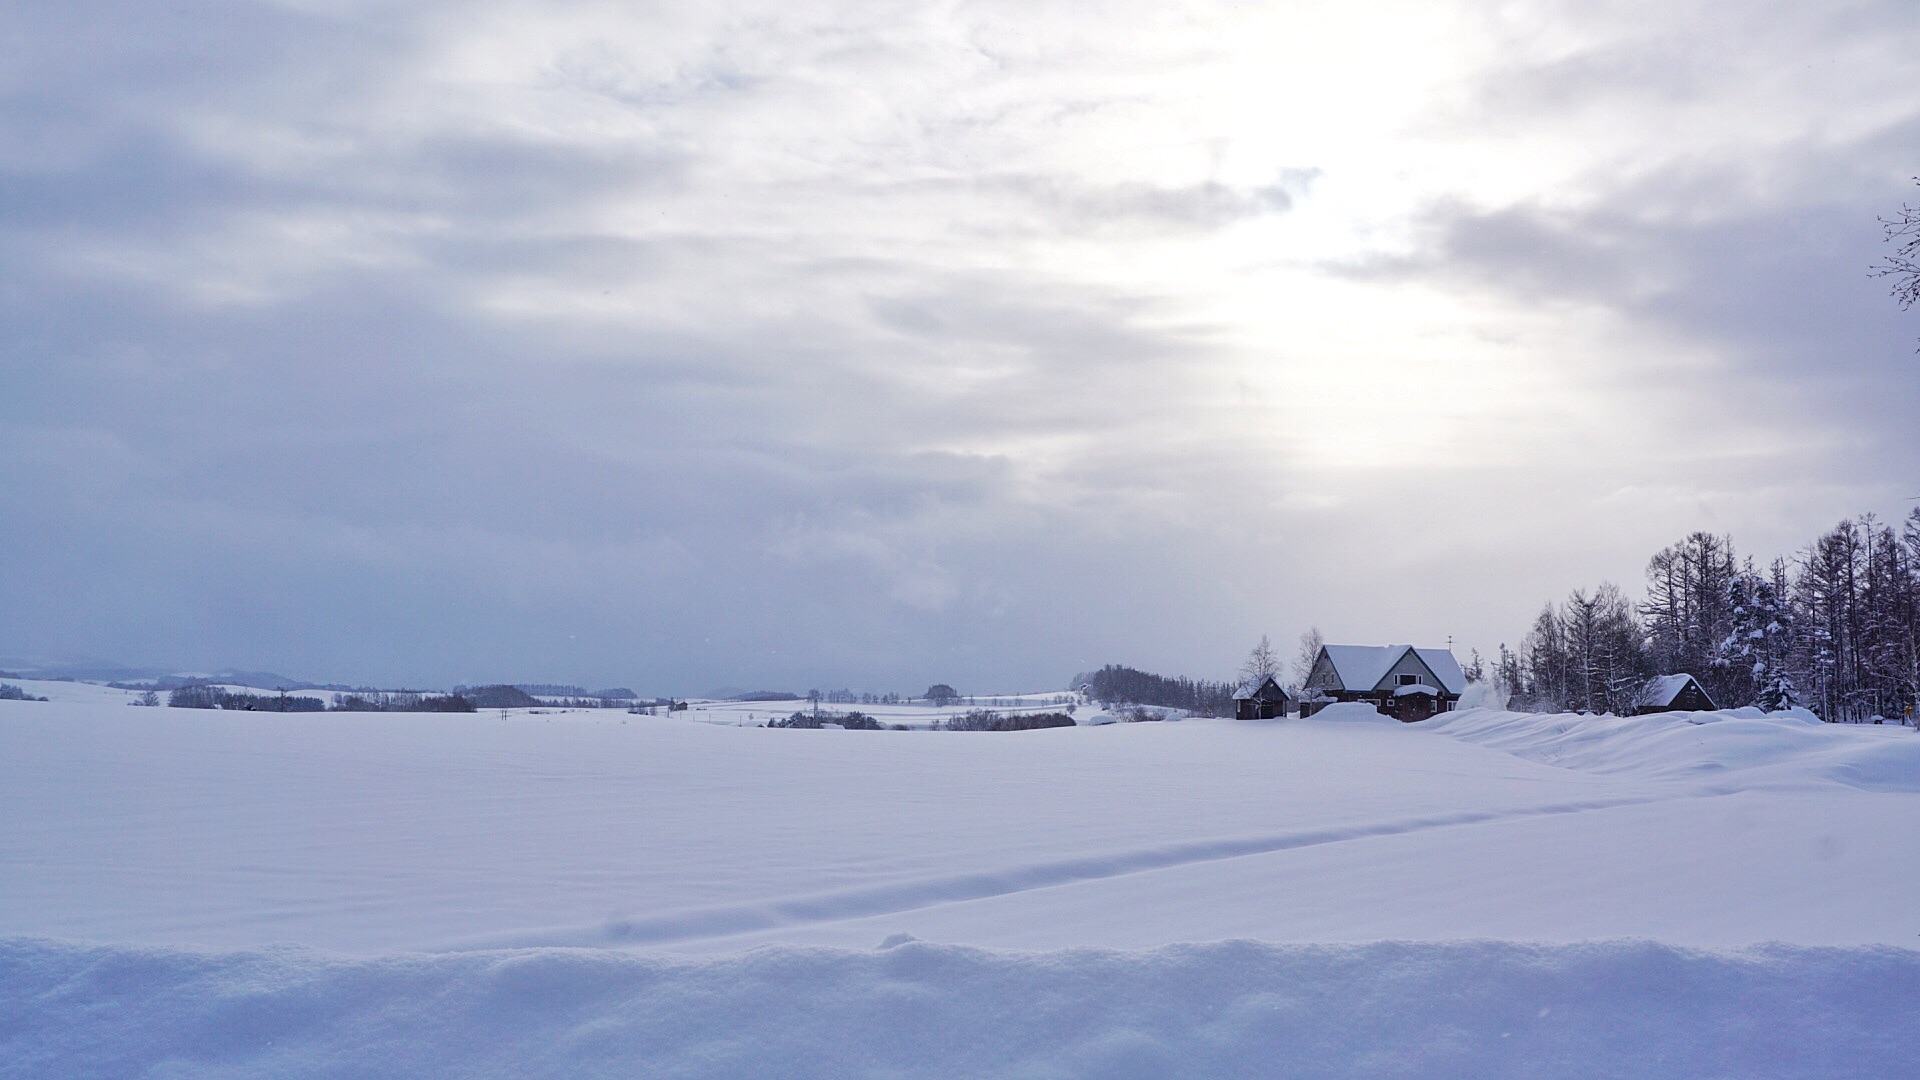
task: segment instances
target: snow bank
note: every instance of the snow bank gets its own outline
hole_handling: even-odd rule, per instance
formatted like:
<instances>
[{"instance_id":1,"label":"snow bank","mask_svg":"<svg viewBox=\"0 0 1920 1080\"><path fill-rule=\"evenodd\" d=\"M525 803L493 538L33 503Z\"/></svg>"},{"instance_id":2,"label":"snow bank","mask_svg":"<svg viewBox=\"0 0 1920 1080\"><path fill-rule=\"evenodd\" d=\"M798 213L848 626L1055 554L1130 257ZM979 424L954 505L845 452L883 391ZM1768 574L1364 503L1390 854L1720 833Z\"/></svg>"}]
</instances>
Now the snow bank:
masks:
<instances>
[{"instance_id":1,"label":"snow bank","mask_svg":"<svg viewBox=\"0 0 1920 1080\"><path fill-rule=\"evenodd\" d=\"M1920 992L1920 953L1896 949L1762 949L1712 954L1640 942L1544 947L1482 942L1284 947L1237 941L1130 952L1003 953L911 942L875 951L782 948L712 961L668 960L597 951L545 950L348 960L301 952L200 953L92 947L19 939L0 941L0 1076L389 1077L1277 1077L1866 1077L1898 1075L1920 1058L1920 1031L1903 1010Z\"/></svg>"},{"instance_id":2,"label":"snow bank","mask_svg":"<svg viewBox=\"0 0 1920 1080\"><path fill-rule=\"evenodd\" d=\"M1764 783L1837 782L1865 790L1920 793L1920 733L1900 726L1826 725L1802 710L1771 714L1748 709L1707 712L1671 712L1632 716L1515 713L1474 708L1448 713L1414 726L1472 743L1497 748L1534 761L1587 772L1629 774L1670 779L1696 779L1737 775L1743 787Z\"/></svg>"},{"instance_id":3,"label":"snow bank","mask_svg":"<svg viewBox=\"0 0 1920 1080\"><path fill-rule=\"evenodd\" d=\"M1399 725L1399 721L1381 712L1374 706L1365 702L1334 702L1323 707L1313 713L1307 720L1346 723L1381 723Z\"/></svg>"}]
</instances>

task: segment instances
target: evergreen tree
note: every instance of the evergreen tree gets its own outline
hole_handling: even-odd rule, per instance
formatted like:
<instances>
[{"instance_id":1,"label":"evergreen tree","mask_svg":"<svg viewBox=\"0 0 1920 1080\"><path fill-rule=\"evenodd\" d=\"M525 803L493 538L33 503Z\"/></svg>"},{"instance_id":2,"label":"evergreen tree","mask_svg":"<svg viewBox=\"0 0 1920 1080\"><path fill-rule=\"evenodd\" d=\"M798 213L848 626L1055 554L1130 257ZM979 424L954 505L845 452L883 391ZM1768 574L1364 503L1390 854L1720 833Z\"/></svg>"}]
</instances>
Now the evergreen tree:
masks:
<instances>
[{"instance_id":1,"label":"evergreen tree","mask_svg":"<svg viewBox=\"0 0 1920 1080\"><path fill-rule=\"evenodd\" d=\"M1738 560L1730 539L1698 532L1656 554L1648 564L1646 598L1638 605L1639 624L1619 589L1604 584L1591 595L1576 589L1560 607L1547 603L1515 653L1502 646L1492 676L1514 708L1623 710L1631 704L1631 690L1648 674L1691 673L1722 708L1756 704L1771 711L1802 703L1828 722L1859 722L1879 716L1913 724L1920 709L1920 509L1915 509L1896 530L1867 515L1841 522L1789 560L1777 558L1764 573Z\"/></svg>"}]
</instances>

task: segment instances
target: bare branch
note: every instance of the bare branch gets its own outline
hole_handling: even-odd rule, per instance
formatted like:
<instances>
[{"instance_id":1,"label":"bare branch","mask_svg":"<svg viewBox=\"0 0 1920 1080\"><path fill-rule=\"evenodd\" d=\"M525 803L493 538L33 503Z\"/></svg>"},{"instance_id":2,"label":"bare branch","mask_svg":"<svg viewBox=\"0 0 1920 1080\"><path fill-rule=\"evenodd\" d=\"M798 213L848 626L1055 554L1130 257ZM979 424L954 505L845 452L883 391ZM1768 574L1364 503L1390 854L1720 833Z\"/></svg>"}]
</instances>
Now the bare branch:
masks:
<instances>
[{"instance_id":1,"label":"bare branch","mask_svg":"<svg viewBox=\"0 0 1920 1080\"><path fill-rule=\"evenodd\" d=\"M1898 214L1890 219L1880 219L1886 231L1885 241L1896 245L1895 250L1872 269L1872 276L1894 278L1892 294L1904 311L1920 301L1920 206L1903 205Z\"/></svg>"}]
</instances>

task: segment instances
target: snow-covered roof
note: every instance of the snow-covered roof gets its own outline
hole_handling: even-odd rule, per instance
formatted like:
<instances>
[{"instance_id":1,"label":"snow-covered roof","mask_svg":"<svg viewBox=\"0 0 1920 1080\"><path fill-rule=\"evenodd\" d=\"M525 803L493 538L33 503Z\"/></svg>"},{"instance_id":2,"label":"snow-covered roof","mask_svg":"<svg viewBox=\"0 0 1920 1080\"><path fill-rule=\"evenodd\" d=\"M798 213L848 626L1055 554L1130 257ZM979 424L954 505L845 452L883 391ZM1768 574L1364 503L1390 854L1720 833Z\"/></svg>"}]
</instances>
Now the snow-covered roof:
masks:
<instances>
[{"instance_id":1,"label":"snow-covered roof","mask_svg":"<svg viewBox=\"0 0 1920 1080\"><path fill-rule=\"evenodd\" d=\"M1414 684L1397 687L1394 692L1395 697L1418 694L1438 695L1440 691L1433 687L1422 684Z\"/></svg>"},{"instance_id":2,"label":"snow-covered roof","mask_svg":"<svg viewBox=\"0 0 1920 1080\"><path fill-rule=\"evenodd\" d=\"M1396 664L1410 651L1414 652L1440 682L1448 693L1456 696L1464 692L1466 681L1460 666L1450 650L1419 648L1403 645L1375 646L1325 645L1325 650L1343 686L1350 691L1368 691L1377 687Z\"/></svg>"},{"instance_id":3,"label":"snow-covered roof","mask_svg":"<svg viewBox=\"0 0 1920 1080\"><path fill-rule=\"evenodd\" d=\"M1688 685L1696 681L1691 675L1681 673L1656 677L1647 684L1636 701L1637 706L1667 706L1672 704Z\"/></svg>"},{"instance_id":4,"label":"snow-covered roof","mask_svg":"<svg viewBox=\"0 0 1920 1080\"><path fill-rule=\"evenodd\" d=\"M1268 700L1283 699L1287 696L1285 690L1279 686L1274 676L1268 676L1258 682L1250 682L1245 684L1233 694L1233 700L1251 700L1260 696L1270 685L1273 691L1265 695Z\"/></svg>"}]
</instances>

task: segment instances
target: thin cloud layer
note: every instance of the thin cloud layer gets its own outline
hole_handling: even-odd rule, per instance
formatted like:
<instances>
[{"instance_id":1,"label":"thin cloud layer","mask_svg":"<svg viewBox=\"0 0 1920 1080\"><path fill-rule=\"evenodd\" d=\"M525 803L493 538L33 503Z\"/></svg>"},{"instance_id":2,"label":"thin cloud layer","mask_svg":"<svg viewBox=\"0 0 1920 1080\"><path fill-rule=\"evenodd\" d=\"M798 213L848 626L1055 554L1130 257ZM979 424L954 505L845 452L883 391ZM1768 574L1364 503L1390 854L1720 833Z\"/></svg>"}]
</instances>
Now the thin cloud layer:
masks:
<instances>
[{"instance_id":1,"label":"thin cloud layer","mask_svg":"<svg viewBox=\"0 0 1920 1080\"><path fill-rule=\"evenodd\" d=\"M1218 677L1259 633L1478 644L1512 639L1542 597L1608 575L1631 583L1649 550L1694 527L1731 531L1756 550L1786 548L1838 514L1894 504L1911 484L1912 328L1869 278L1881 214L1899 201L1920 125L1920 94L1898 77L1915 35L1896 6L1451 8L1422 5L720 5L104 2L0 7L0 303L1 533L15 571L0 582L0 653L261 668L375 682L548 677L686 693L718 685L1045 686L1106 660Z\"/></svg>"}]
</instances>

